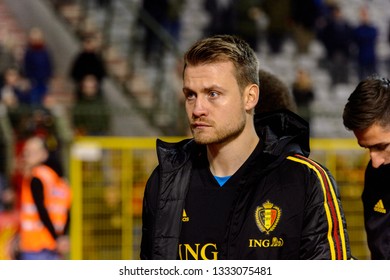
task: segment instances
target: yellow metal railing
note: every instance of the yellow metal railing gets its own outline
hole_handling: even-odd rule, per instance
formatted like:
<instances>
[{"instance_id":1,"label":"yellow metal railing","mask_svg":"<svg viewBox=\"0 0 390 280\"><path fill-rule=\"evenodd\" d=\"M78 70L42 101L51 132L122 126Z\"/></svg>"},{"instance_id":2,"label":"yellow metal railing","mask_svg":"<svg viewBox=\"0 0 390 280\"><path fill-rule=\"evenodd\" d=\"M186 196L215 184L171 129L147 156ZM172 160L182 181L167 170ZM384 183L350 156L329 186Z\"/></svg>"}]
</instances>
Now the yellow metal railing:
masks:
<instances>
[{"instance_id":1,"label":"yellow metal railing","mask_svg":"<svg viewBox=\"0 0 390 280\"><path fill-rule=\"evenodd\" d=\"M73 191L73 201L71 225L71 259L138 259L141 234L141 218L143 191L148 177L157 164L155 150L155 138L90 137L85 137L76 140L71 148L70 159L70 180ZM182 138L162 138L168 141L177 141Z\"/></svg>"},{"instance_id":2,"label":"yellow metal railing","mask_svg":"<svg viewBox=\"0 0 390 280\"><path fill-rule=\"evenodd\" d=\"M73 191L73 199L71 231L71 259L138 259L141 235L141 217L143 192L147 179L157 164L157 159L155 149L156 138L89 137L78 139L72 144L70 158L70 179ZM364 170L368 160L368 154L357 145L354 139L311 139L311 157L326 166L335 177L338 183L346 216L353 255L359 259L369 259L363 223L363 214L360 196L363 185ZM184 139L177 137L163 137L165 141L174 142Z\"/></svg>"}]
</instances>

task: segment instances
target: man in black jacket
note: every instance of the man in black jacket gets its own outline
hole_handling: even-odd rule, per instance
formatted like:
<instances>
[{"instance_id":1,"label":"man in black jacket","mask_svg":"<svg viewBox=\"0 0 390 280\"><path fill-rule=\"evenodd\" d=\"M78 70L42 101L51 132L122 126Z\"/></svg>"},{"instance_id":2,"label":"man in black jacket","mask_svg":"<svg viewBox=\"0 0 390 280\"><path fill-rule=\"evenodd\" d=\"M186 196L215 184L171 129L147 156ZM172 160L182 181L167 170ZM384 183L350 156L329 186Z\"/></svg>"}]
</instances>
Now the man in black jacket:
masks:
<instances>
[{"instance_id":1,"label":"man in black jacket","mask_svg":"<svg viewBox=\"0 0 390 280\"><path fill-rule=\"evenodd\" d=\"M366 167L364 189L362 195L362 199L364 210L364 218L368 244L371 254L371 259L390 259L390 190L388 186L390 179L390 80L375 75L362 80L350 96L344 110L343 116L344 124L346 128L353 131L357 139L359 145L369 150L371 160Z\"/></svg>"},{"instance_id":2,"label":"man in black jacket","mask_svg":"<svg viewBox=\"0 0 390 280\"><path fill-rule=\"evenodd\" d=\"M141 259L350 259L350 250L345 218L334 179L324 167L306 157L309 153L309 137L307 123L291 112L279 112L254 118L254 110L259 98L258 62L254 52L245 41L233 36L219 35L196 42L184 56L183 88L186 110L193 138L177 143L167 143L157 140L157 150L159 165L148 180L144 197Z\"/></svg>"}]
</instances>

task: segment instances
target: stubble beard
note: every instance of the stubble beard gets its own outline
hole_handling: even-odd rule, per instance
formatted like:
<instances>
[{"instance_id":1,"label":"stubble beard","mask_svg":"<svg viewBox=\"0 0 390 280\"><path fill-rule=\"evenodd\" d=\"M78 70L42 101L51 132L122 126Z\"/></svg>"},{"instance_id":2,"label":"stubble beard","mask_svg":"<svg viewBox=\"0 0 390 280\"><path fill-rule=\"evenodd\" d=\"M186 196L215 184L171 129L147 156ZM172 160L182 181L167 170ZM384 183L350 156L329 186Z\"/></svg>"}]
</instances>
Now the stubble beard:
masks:
<instances>
[{"instance_id":1,"label":"stubble beard","mask_svg":"<svg viewBox=\"0 0 390 280\"><path fill-rule=\"evenodd\" d=\"M244 130L246 123L245 116L240 121L233 125L230 125L219 130L215 128L216 126L214 125L211 127L215 130L212 134L203 132L204 131L198 131L191 127L192 134L196 143L202 145L221 144L229 142L233 140L239 136ZM211 128L206 128L209 129Z\"/></svg>"}]
</instances>

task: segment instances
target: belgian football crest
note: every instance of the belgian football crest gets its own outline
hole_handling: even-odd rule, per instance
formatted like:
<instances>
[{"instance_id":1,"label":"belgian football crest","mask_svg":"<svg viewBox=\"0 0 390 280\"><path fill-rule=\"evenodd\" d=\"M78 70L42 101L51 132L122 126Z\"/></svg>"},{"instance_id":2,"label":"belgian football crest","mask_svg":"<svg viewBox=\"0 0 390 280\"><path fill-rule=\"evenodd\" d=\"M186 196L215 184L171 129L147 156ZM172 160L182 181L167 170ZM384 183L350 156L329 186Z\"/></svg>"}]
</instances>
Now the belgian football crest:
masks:
<instances>
[{"instance_id":1,"label":"belgian football crest","mask_svg":"<svg viewBox=\"0 0 390 280\"><path fill-rule=\"evenodd\" d=\"M269 201L266 201L266 202L256 208L255 215L255 217L256 223L261 232L265 232L267 234L274 230L278 223L281 216L281 212L282 212L280 208Z\"/></svg>"}]
</instances>

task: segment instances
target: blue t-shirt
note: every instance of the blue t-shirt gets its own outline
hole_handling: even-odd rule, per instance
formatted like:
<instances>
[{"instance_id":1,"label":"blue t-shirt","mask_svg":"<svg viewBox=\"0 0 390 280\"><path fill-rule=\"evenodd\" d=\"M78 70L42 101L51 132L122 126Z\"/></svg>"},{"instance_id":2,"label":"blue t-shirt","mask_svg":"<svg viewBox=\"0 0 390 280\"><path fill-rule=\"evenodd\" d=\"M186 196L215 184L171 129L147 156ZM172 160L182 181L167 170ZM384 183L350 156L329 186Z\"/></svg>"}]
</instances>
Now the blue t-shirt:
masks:
<instances>
[{"instance_id":1,"label":"blue t-shirt","mask_svg":"<svg viewBox=\"0 0 390 280\"><path fill-rule=\"evenodd\" d=\"M214 176L214 177L220 186L222 187L227 181L231 176L225 176L221 177L217 176Z\"/></svg>"}]
</instances>

